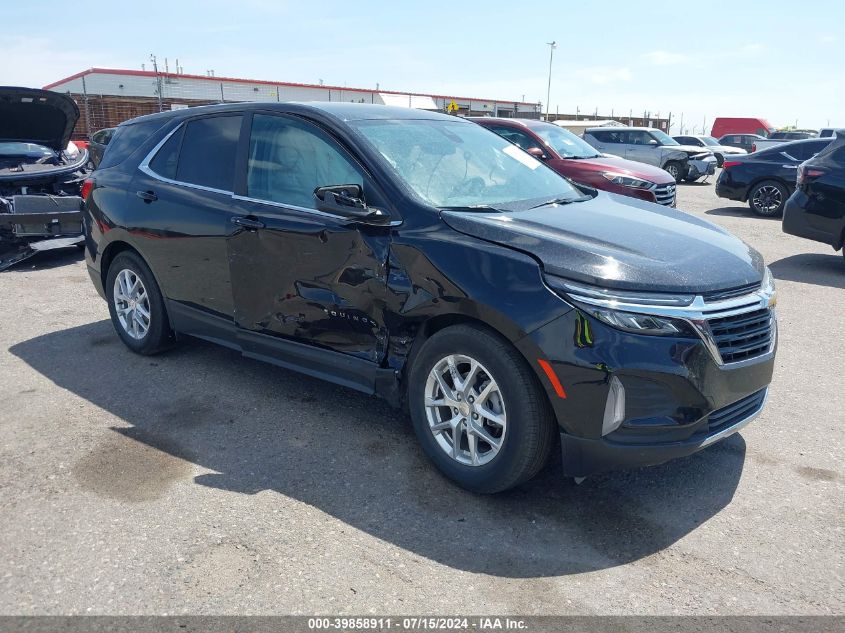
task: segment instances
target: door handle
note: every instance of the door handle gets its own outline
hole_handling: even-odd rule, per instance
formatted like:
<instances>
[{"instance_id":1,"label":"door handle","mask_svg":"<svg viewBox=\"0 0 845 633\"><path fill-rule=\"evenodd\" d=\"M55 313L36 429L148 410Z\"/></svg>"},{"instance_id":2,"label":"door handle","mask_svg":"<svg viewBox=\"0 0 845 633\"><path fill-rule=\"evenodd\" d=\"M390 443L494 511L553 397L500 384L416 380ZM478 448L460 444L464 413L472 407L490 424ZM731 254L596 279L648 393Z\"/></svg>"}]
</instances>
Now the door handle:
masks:
<instances>
[{"instance_id":1,"label":"door handle","mask_svg":"<svg viewBox=\"0 0 845 633\"><path fill-rule=\"evenodd\" d=\"M789 165L785 164L781 166L784 168L792 169L796 169L799 167L796 165Z\"/></svg>"},{"instance_id":2,"label":"door handle","mask_svg":"<svg viewBox=\"0 0 845 633\"><path fill-rule=\"evenodd\" d=\"M136 195L147 203L149 203L157 200L157 195L152 191L136 191Z\"/></svg>"},{"instance_id":3,"label":"door handle","mask_svg":"<svg viewBox=\"0 0 845 633\"><path fill-rule=\"evenodd\" d=\"M265 227L265 225L262 221L243 216L236 216L231 218L231 222L236 225L247 229L254 230L260 229Z\"/></svg>"}]
</instances>

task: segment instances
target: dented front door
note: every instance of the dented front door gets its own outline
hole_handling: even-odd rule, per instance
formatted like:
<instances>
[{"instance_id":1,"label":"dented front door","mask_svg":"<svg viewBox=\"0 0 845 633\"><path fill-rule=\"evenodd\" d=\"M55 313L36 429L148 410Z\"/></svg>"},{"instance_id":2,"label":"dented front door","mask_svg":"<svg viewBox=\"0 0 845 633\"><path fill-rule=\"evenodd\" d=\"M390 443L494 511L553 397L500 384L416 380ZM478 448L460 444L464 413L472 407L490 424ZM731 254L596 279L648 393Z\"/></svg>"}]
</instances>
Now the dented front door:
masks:
<instances>
[{"instance_id":1,"label":"dented front door","mask_svg":"<svg viewBox=\"0 0 845 633\"><path fill-rule=\"evenodd\" d=\"M366 226L316 209L313 193L315 187L355 183L365 186L366 178L361 168L329 134L314 125L288 117L256 114L251 125L245 181L242 194L235 197L236 214L228 242L229 260L236 321L245 352L250 346L270 344L264 356L272 355L272 339L283 339L343 353L378 364L384 357L387 338L383 314L390 229ZM283 346L274 348L284 354Z\"/></svg>"}]
</instances>

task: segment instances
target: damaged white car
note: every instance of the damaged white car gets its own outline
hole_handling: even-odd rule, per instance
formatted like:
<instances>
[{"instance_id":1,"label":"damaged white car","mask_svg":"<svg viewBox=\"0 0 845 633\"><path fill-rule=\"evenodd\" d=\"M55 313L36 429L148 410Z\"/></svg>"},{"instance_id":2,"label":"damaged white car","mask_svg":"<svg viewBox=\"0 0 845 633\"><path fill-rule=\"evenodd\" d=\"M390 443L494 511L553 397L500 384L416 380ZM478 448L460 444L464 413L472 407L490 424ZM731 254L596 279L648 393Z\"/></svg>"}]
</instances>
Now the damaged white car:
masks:
<instances>
[{"instance_id":1,"label":"damaged white car","mask_svg":"<svg viewBox=\"0 0 845 633\"><path fill-rule=\"evenodd\" d=\"M83 186L89 171L87 150L81 150L69 140L79 116L79 109L71 98L62 94L43 90L17 87L0 87L0 270L4 270L40 251L82 244L82 222Z\"/></svg>"}]
</instances>

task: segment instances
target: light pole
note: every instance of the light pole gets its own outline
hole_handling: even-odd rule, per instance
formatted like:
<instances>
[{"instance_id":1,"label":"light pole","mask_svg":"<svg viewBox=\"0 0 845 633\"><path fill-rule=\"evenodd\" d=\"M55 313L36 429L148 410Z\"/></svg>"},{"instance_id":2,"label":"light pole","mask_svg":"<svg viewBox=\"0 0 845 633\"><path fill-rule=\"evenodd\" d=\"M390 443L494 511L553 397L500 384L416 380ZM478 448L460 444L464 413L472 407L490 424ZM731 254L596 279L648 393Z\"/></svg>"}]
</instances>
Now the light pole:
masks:
<instances>
[{"instance_id":1,"label":"light pole","mask_svg":"<svg viewBox=\"0 0 845 633\"><path fill-rule=\"evenodd\" d=\"M556 47L556 40L546 44L550 46L550 52L549 71L547 91L546 116L545 120L548 121L549 119L550 105L550 95L551 77L553 56L553 52Z\"/></svg>"}]
</instances>

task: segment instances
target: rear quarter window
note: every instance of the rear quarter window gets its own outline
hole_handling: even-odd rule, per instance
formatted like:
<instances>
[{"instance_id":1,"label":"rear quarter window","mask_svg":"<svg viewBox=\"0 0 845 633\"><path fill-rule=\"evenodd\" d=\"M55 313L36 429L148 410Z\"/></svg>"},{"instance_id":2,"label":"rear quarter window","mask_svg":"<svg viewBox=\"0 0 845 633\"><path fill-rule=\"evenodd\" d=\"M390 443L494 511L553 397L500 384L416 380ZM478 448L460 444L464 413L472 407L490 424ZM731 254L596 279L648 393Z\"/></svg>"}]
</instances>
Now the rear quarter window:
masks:
<instances>
[{"instance_id":1,"label":"rear quarter window","mask_svg":"<svg viewBox=\"0 0 845 633\"><path fill-rule=\"evenodd\" d=\"M159 118L121 126L117 128L107 146L98 169L104 169L120 164L135 152L146 140L168 122Z\"/></svg>"}]
</instances>

